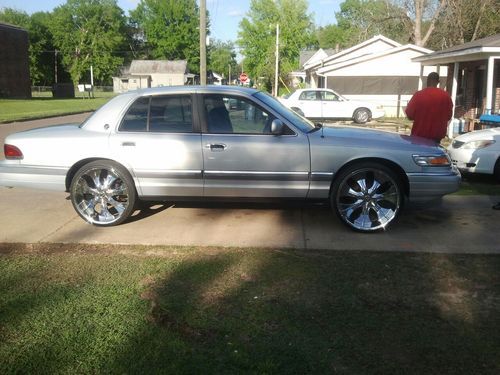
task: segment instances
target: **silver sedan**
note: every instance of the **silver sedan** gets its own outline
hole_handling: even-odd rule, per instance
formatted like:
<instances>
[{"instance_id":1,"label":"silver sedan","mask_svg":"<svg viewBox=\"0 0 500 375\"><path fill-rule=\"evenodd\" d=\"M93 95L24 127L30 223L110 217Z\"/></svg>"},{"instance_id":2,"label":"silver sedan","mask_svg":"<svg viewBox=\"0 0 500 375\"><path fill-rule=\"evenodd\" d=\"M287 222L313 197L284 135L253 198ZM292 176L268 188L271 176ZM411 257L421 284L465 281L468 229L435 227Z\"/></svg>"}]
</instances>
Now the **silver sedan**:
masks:
<instances>
[{"instance_id":1,"label":"silver sedan","mask_svg":"<svg viewBox=\"0 0 500 375\"><path fill-rule=\"evenodd\" d=\"M241 199L292 199L329 201L334 211L344 223L355 230L369 232L385 229L398 216L405 200L424 200L436 198L458 190L461 176L452 165L445 151L433 143L421 139L375 130L315 125L282 105L268 94L252 89L213 86L201 87L188 86L140 90L123 94L112 99L82 124L71 124L32 130L11 135L6 138L4 149L6 160L0 162L0 186L18 186L68 191L75 210L87 222L101 227L121 224L132 214L139 200L148 200Z\"/></svg>"}]
</instances>

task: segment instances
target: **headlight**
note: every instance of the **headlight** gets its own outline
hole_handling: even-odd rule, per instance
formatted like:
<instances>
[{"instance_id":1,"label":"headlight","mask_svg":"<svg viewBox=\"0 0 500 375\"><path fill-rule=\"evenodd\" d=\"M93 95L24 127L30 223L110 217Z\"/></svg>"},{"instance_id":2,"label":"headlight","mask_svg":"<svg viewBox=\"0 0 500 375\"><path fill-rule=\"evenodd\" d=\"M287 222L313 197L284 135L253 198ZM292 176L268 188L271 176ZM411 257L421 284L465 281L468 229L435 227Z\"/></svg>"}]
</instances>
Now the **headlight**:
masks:
<instances>
[{"instance_id":1,"label":"headlight","mask_svg":"<svg viewBox=\"0 0 500 375\"><path fill-rule=\"evenodd\" d=\"M437 167L450 166L451 164L449 157L446 155L442 154L440 155L413 155L413 158L416 164L420 166L428 166L432 167L435 166Z\"/></svg>"},{"instance_id":2,"label":"headlight","mask_svg":"<svg viewBox=\"0 0 500 375\"><path fill-rule=\"evenodd\" d=\"M473 141L464 143L461 147L463 149L480 149L491 145L495 143L495 141L493 140L480 140L476 141Z\"/></svg>"}]
</instances>

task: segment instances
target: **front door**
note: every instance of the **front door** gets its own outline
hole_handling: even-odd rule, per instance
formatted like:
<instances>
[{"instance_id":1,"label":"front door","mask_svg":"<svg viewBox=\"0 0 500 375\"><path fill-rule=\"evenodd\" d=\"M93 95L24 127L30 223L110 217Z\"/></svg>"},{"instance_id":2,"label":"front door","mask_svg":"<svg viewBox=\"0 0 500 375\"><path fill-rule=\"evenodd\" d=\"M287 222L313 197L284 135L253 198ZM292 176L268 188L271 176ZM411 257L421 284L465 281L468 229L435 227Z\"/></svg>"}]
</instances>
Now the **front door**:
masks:
<instances>
[{"instance_id":1,"label":"front door","mask_svg":"<svg viewBox=\"0 0 500 375\"><path fill-rule=\"evenodd\" d=\"M322 100L320 91L314 90L305 90L300 94L299 99L299 108L303 111L305 118L315 118L317 119L325 117L323 111Z\"/></svg>"},{"instance_id":2,"label":"front door","mask_svg":"<svg viewBox=\"0 0 500 375\"><path fill-rule=\"evenodd\" d=\"M309 188L309 171L310 167L309 150L309 143L306 135L287 127L284 135L271 135L271 122L276 118L251 99L236 96L218 95L203 95L201 114L205 127L202 137L204 168L204 195L208 197L276 197L305 198Z\"/></svg>"}]
</instances>

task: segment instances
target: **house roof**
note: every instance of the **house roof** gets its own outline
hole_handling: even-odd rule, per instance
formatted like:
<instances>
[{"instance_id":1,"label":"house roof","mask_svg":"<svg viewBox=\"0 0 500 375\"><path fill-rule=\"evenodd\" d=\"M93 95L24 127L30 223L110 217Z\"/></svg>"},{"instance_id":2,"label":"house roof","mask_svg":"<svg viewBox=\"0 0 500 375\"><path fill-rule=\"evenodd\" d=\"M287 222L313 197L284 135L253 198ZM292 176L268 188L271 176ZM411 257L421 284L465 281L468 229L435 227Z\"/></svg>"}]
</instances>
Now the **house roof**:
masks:
<instances>
[{"instance_id":1,"label":"house roof","mask_svg":"<svg viewBox=\"0 0 500 375\"><path fill-rule=\"evenodd\" d=\"M422 54L427 54L433 51L431 50L411 44L401 45L397 47L378 52L379 53L368 54L359 56L353 59L339 61L339 62L327 65L317 70L318 74L322 74L343 68L347 66L358 64L368 61L377 59L388 55L395 54L408 50L413 50L418 52Z\"/></svg>"},{"instance_id":2,"label":"house roof","mask_svg":"<svg viewBox=\"0 0 500 375\"><path fill-rule=\"evenodd\" d=\"M133 60L128 71L128 74L139 75L146 75L158 73L163 74L183 74L187 73L187 61L183 60L169 61L171 60Z\"/></svg>"},{"instance_id":3,"label":"house roof","mask_svg":"<svg viewBox=\"0 0 500 375\"><path fill-rule=\"evenodd\" d=\"M3 22L0 22L0 28L6 29L10 29L19 31L26 32L27 34L27 30L21 27L11 24Z\"/></svg>"},{"instance_id":4,"label":"house roof","mask_svg":"<svg viewBox=\"0 0 500 375\"><path fill-rule=\"evenodd\" d=\"M387 48L389 49L402 46L401 44L382 35L377 35L363 42L351 47L341 51L337 53L330 54L325 58L319 61L315 61L310 64L304 64L304 69L313 69L323 65L326 65L349 54L364 48L368 46L377 42L381 42L387 44ZM334 52L336 50L328 50Z\"/></svg>"},{"instance_id":5,"label":"house roof","mask_svg":"<svg viewBox=\"0 0 500 375\"><path fill-rule=\"evenodd\" d=\"M413 59L416 62L420 62L424 65L428 65L439 64L462 61L470 61L488 58L490 56L500 56L500 34L497 34L459 45L440 51L432 53Z\"/></svg>"}]
</instances>

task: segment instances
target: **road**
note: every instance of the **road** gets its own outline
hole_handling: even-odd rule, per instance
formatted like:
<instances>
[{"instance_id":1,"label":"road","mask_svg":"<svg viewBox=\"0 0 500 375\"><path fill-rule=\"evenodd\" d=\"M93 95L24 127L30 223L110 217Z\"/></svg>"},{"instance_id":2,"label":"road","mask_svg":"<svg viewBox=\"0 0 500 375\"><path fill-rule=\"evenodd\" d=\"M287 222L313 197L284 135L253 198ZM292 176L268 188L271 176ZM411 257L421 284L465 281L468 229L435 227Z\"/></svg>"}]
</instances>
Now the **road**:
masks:
<instances>
[{"instance_id":1,"label":"road","mask_svg":"<svg viewBox=\"0 0 500 375\"><path fill-rule=\"evenodd\" d=\"M207 203L146 205L135 213L131 220L117 227L105 228L94 227L82 221L73 209L67 193L41 191L17 188L11 189L0 187L0 243L33 243L44 242L67 243L97 243L163 245L260 247L311 249L394 251L412 252L419 251L453 253L500 253L500 241L498 236L500 212L491 209L492 205L500 200L500 196L448 196L425 207L409 206L404 209L398 221L386 232L371 234L359 234L342 225L327 206L302 204L223 204ZM51 124L81 121L89 114L45 120L39 120L13 124L0 124L0 138L3 143L4 135L14 131Z\"/></svg>"}]
</instances>

